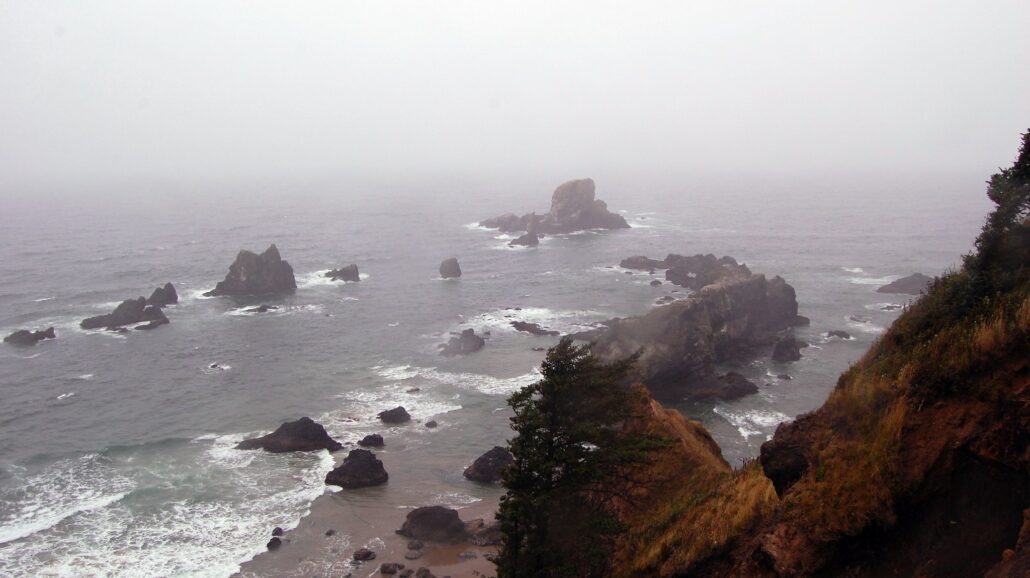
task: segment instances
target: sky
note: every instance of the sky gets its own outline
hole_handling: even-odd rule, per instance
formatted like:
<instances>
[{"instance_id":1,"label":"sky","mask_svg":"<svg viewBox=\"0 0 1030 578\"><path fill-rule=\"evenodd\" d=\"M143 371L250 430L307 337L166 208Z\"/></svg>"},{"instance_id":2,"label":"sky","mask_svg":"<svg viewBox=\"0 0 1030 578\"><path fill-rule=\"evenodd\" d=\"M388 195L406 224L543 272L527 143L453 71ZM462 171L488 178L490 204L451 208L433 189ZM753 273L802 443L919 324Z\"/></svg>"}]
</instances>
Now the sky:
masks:
<instances>
[{"instance_id":1,"label":"sky","mask_svg":"<svg viewBox=\"0 0 1030 578\"><path fill-rule=\"evenodd\" d=\"M1025 0L971 1L633 1L304 1L0 0L0 196L35 187L77 189L140 178L192 183L302 179L314 176L389 180L434 175L592 175L617 172L654 175L907 175L955 173L983 178L1013 159L1020 134L1030 127L1030 3Z\"/></svg>"}]
</instances>

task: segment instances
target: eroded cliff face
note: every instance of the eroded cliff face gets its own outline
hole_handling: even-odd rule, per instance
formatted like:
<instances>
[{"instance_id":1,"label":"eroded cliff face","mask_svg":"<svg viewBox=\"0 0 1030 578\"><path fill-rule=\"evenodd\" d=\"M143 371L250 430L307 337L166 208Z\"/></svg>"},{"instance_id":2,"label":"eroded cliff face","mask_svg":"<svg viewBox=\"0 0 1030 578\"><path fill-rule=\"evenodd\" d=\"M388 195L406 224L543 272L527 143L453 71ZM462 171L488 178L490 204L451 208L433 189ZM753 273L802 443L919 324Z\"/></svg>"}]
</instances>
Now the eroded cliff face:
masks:
<instances>
[{"instance_id":1,"label":"eroded cliff face","mask_svg":"<svg viewBox=\"0 0 1030 578\"><path fill-rule=\"evenodd\" d=\"M1030 274L1025 257L1030 256L1030 225L1025 221L1011 226L994 246L1007 267L995 267L995 261L972 257L964 269L934 282L926 295L908 308L862 359L840 377L836 388L822 408L781 426L762 449L760 461L731 474L699 475L697 466L681 469L682 483L651 497L651 511L629 518L630 531L620 550L617 574L629 576L850 577L916 576L925 578L1024 577L1030 566ZM702 308L710 317L736 295L728 291ZM1012 255L1025 256L1013 269Z\"/></svg>"},{"instance_id":2,"label":"eroded cliff face","mask_svg":"<svg viewBox=\"0 0 1030 578\"><path fill-rule=\"evenodd\" d=\"M691 296L654 309L644 316L613 320L606 329L587 337L594 342L593 352L605 359L618 359L640 351L640 358L630 378L643 383L659 398L705 397L724 397L725 384L715 378L715 363L748 357L758 347L769 345L777 332L789 327L797 317L798 308L794 290L781 278L766 279L765 275L752 275L746 269L727 268L719 281L703 287Z\"/></svg>"}]
</instances>

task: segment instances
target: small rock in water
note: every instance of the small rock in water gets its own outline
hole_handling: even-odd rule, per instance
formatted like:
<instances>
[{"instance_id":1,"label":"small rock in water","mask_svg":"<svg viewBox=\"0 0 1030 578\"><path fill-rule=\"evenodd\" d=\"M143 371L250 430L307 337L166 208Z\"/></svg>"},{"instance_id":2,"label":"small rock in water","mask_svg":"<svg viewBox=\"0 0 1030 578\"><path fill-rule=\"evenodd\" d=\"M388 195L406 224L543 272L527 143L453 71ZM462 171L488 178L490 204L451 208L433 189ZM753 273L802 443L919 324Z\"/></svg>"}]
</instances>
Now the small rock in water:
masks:
<instances>
[{"instance_id":1,"label":"small rock in water","mask_svg":"<svg viewBox=\"0 0 1030 578\"><path fill-rule=\"evenodd\" d=\"M827 333L827 337L836 337L842 339L850 340L851 336L848 332L841 330L832 330Z\"/></svg>"},{"instance_id":2,"label":"small rock in water","mask_svg":"<svg viewBox=\"0 0 1030 578\"><path fill-rule=\"evenodd\" d=\"M788 374L783 373L785 374L780 374L776 376L778 379L783 380L790 380L793 378Z\"/></svg>"},{"instance_id":3,"label":"small rock in water","mask_svg":"<svg viewBox=\"0 0 1030 578\"><path fill-rule=\"evenodd\" d=\"M333 529L327 529L324 535L328 537L336 534L336 531Z\"/></svg>"},{"instance_id":4,"label":"small rock in water","mask_svg":"<svg viewBox=\"0 0 1030 578\"><path fill-rule=\"evenodd\" d=\"M650 282L650 286L655 287L661 286L662 284L663 283L659 280L655 279Z\"/></svg>"},{"instance_id":5,"label":"small rock in water","mask_svg":"<svg viewBox=\"0 0 1030 578\"><path fill-rule=\"evenodd\" d=\"M438 424L435 420L431 420L425 423L425 427L430 429L435 428L439 425Z\"/></svg>"},{"instance_id":6,"label":"small rock in water","mask_svg":"<svg viewBox=\"0 0 1030 578\"><path fill-rule=\"evenodd\" d=\"M410 414L401 406L378 413L377 416L383 423L394 424L405 423L411 420Z\"/></svg>"},{"instance_id":7,"label":"small rock in water","mask_svg":"<svg viewBox=\"0 0 1030 578\"><path fill-rule=\"evenodd\" d=\"M415 387L407 390L406 389L406 393L416 393L421 391L421 388L417 387Z\"/></svg>"},{"instance_id":8,"label":"small rock in water","mask_svg":"<svg viewBox=\"0 0 1030 578\"><path fill-rule=\"evenodd\" d=\"M267 544L266 546L268 550L275 550L279 548L282 544L282 540L278 537L273 537Z\"/></svg>"},{"instance_id":9,"label":"small rock in water","mask_svg":"<svg viewBox=\"0 0 1030 578\"><path fill-rule=\"evenodd\" d=\"M275 527L272 532L272 536L277 536L275 537L281 536L284 534L284 530L280 527Z\"/></svg>"},{"instance_id":10,"label":"small rock in water","mask_svg":"<svg viewBox=\"0 0 1030 578\"><path fill-rule=\"evenodd\" d=\"M474 559L478 557L477 553L473 551L466 551L459 554L459 558L463 560L469 560Z\"/></svg>"},{"instance_id":11,"label":"small rock in water","mask_svg":"<svg viewBox=\"0 0 1030 578\"><path fill-rule=\"evenodd\" d=\"M404 569L404 565L399 563L385 563L380 566L380 573L384 575L393 575L397 574Z\"/></svg>"},{"instance_id":12,"label":"small rock in water","mask_svg":"<svg viewBox=\"0 0 1030 578\"><path fill-rule=\"evenodd\" d=\"M417 540L413 540L408 542L407 547L411 550L421 550L424 546L424 542Z\"/></svg>"},{"instance_id":13,"label":"small rock in water","mask_svg":"<svg viewBox=\"0 0 1030 578\"><path fill-rule=\"evenodd\" d=\"M405 559L412 560L419 559L422 555L422 550L409 550L404 555Z\"/></svg>"},{"instance_id":14,"label":"small rock in water","mask_svg":"<svg viewBox=\"0 0 1030 578\"><path fill-rule=\"evenodd\" d=\"M366 447L382 447L385 445L383 437L379 434L369 434L357 442L359 446Z\"/></svg>"},{"instance_id":15,"label":"small rock in water","mask_svg":"<svg viewBox=\"0 0 1030 578\"><path fill-rule=\"evenodd\" d=\"M357 561L366 561L375 559L376 555L374 551L366 548L361 548L353 553L353 559Z\"/></svg>"}]
</instances>

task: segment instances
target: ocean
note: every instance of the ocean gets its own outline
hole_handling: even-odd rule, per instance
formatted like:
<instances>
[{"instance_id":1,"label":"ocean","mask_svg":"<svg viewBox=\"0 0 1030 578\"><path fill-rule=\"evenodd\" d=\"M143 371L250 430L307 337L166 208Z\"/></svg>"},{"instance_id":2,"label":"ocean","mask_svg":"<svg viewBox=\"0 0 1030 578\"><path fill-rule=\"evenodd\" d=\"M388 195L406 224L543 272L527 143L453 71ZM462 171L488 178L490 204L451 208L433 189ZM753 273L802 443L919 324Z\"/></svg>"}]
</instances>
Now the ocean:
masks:
<instances>
[{"instance_id":1,"label":"ocean","mask_svg":"<svg viewBox=\"0 0 1030 578\"><path fill-rule=\"evenodd\" d=\"M329 191L229 196L121 194L109 202L28 196L7 202L0 218L0 333L54 326L59 337L30 348L0 347L0 576L228 576L265 547L272 526L294 527L325 488L322 479L334 462L328 453L281 455L234 450L235 443L307 414L345 443L376 431L386 436L391 465L389 485L357 498L388 512L429 504L460 506L497 498L501 490L465 481L461 469L509 435L505 397L536 379L543 348L556 339L516 333L509 322L520 319L568 333L612 317L643 314L675 286L650 287L651 275L616 267L625 256L708 253L733 256L756 272L782 276L797 289L800 312L813 322L797 334L812 344L794 365L774 365L766 355L737 370L760 384L760 392L736 401L670 404L707 425L732 465L754 455L779 423L822 404L842 370L857 360L898 313L882 306L905 304L907 296L876 294L875 287L916 271L939 275L969 250L989 207L981 192L938 184L888 187L831 184L798 187L663 185L598 181L598 196L627 218L632 229L548 237L537 248L508 248L509 237L474 224L503 212L547 211L552 186L528 188L463 183L405 190L336 187ZM222 279L239 248L262 251L273 242L293 266L299 287L293 296L242 302L200 295ZM168 281L175 283L181 302L165 310L172 323L153 331L122 334L78 329L80 319L109 311L121 300L144 295ZM466 357L443 358L436 351L450 332L469 327L489 332L486 348ZM374 415L399 404L409 409L414 423L383 428ZM358 283L330 283L321 273L354 262L363 274ZM459 280L438 279L439 261L454 256L464 271ZM264 314L242 313L238 307L262 303L281 307ZM834 328L850 332L852 340L824 338ZM347 544L348 527L340 526L338 540Z\"/></svg>"}]
</instances>

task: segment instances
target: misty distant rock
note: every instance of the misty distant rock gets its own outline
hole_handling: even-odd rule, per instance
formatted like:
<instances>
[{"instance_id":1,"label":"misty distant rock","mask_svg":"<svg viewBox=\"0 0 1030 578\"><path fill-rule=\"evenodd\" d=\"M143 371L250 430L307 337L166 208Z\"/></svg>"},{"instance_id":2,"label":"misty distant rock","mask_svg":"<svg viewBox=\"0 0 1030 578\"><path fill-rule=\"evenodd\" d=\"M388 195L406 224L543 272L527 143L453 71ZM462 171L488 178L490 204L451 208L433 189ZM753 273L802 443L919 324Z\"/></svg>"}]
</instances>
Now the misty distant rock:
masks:
<instances>
[{"instance_id":1,"label":"misty distant rock","mask_svg":"<svg viewBox=\"0 0 1030 578\"><path fill-rule=\"evenodd\" d=\"M497 229L503 232L523 232L541 234L562 234L591 229L621 229L630 227L623 217L609 211L605 202L595 198L595 182L591 179L587 178L568 181L560 185L553 193L549 212L541 216L533 212L520 216L510 213L481 221L480 226Z\"/></svg>"},{"instance_id":2,"label":"misty distant rock","mask_svg":"<svg viewBox=\"0 0 1030 578\"><path fill-rule=\"evenodd\" d=\"M360 281L360 276L358 268L356 264L351 264L344 267L326 272L324 276L333 281L356 282Z\"/></svg>"},{"instance_id":3,"label":"misty distant rock","mask_svg":"<svg viewBox=\"0 0 1030 578\"><path fill-rule=\"evenodd\" d=\"M163 286L155 289L151 295L147 300L147 304L162 307L178 303L178 295L176 290L172 283L168 282Z\"/></svg>"},{"instance_id":4,"label":"misty distant rock","mask_svg":"<svg viewBox=\"0 0 1030 578\"><path fill-rule=\"evenodd\" d=\"M53 326L43 330L32 331L24 329L18 330L5 337L3 341L8 344L20 346L30 346L34 345L40 341L47 339L56 339L56 334Z\"/></svg>"},{"instance_id":5,"label":"misty distant rock","mask_svg":"<svg viewBox=\"0 0 1030 578\"><path fill-rule=\"evenodd\" d=\"M460 266L457 259L452 257L444 260L439 267L439 273L441 277L445 279L452 278L460 278L462 274Z\"/></svg>"},{"instance_id":6,"label":"misty distant rock","mask_svg":"<svg viewBox=\"0 0 1030 578\"><path fill-rule=\"evenodd\" d=\"M918 295L926 291L933 278L927 276L920 273L914 273L914 274L901 278L877 289L877 293Z\"/></svg>"},{"instance_id":7,"label":"misty distant rock","mask_svg":"<svg viewBox=\"0 0 1030 578\"><path fill-rule=\"evenodd\" d=\"M113 329L129 325L149 322L147 329L151 329L160 325L167 324L168 320L159 306L149 305L144 297L140 296L136 299L130 299L122 302L109 314L90 317L80 322L80 326L84 329L97 329L102 328Z\"/></svg>"},{"instance_id":8,"label":"misty distant rock","mask_svg":"<svg viewBox=\"0 0 1030 578\"><path fill-rule=\"evenodd\" d=\"M204 296L249 296L292 293L297 287L293 270L289 263L282 259L276 245L272 244L265 252L259 255L247 250L241 250L232 264L224 280L218 283L214 289L205 293Z\"/></svg>"},{"instance_id":9,"label":"misty distant rock","mask_svg":"<svg viewBox=\"0 0 1030 578\"><path fill-rule=\"evenodd\" d=\"M538 236L535 232L528 232L510 241L508 246L528 246L526 247L538 246L540 242Z\"/></svg>"}]
</instances>

